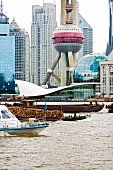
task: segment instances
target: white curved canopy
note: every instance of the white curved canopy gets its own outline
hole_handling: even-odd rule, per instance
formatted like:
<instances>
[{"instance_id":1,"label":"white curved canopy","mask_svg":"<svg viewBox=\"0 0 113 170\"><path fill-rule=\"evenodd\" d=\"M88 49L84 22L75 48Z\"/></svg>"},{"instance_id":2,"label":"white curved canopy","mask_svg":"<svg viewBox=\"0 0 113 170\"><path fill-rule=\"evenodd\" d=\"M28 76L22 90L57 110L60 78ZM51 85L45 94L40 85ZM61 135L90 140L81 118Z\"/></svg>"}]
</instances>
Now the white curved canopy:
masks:
<instances>
[{"instance_id":1,"label":"white curved canopy","mask_svg":"<svg viewBox=\"0 0 113 170\"><path fill-rule=\"evenodd\" d=\"M20 96L41 96L55 92L66 88L69 86L55 88L47 89L41 87L37 85L30 82L23 81L19 80L15 80L15 82L18 86L20 94Z\"/></svg>"},{"instance_id":2,"label":"white curved canopy","mask_svg":"<svg viewBox=\"0 0 113 170\"><path fill-rule=\"evenodd\" d=\"M51 93L59 91L65 89L70 88L76 86L87 85L96 84L94 85L99 84L101 83L93 83L95 82L91 83L74 83L71 85L62 87L54 88L46 89L39 86L30 82L23 81L19 80L15 80L15 82L18 86L20 94L20 96L28 96L26 97L30 96L28 97L32 96L30 97L37 96L41 96L51 94Z\"/></svg>"}]
</instances>

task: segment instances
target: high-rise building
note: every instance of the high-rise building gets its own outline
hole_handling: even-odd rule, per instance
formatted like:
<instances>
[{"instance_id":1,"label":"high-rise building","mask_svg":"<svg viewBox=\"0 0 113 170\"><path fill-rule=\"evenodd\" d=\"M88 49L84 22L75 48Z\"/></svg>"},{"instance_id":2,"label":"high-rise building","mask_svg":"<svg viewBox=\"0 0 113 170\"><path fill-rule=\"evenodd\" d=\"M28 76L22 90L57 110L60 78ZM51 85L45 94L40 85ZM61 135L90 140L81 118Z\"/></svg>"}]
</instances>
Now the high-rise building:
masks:
<instances>
[{"instance_id":1,"label":"high-rise building","mask_svg":"<svg viewBox=\"0 0 113 170\"><path fill-rule=\"evenodd\" d=\"M107 46L106 53L107 57L111 52L113 49L113 0L108 0L109 2L109 40Z\"/></svg>"},{"instance_id":2,"label":"high-rise building","mask_svg":"<svg viewBox=\"0 0 113 170\"><path fill-rule=\"evenodd\" d=\"M3 13L3 7L2 2L1 0L0 11L0 94L13 93L14 93L15 89L15 80L14 82L15 74L15 36L10 36L9 33L9 18L5 15Z\"/></svg>"},{"instance_id":3,"label":"high-rise building","mask_svg":"<svg viewBox=\"0 0 113 170\"><path fill-rule=\"evenodd\" d=\"M20 28L19 27L16 22L14 18L13 18L12 22L10 24L10 36L15 36L15 79L20 80L26 81L30 81L30 40L29 35L24 29Z\"/></svg>"},{"instance_id":4,"label":"high-rise building","mask_svg":"<svg viewBox=\"0 0 113 170\"><path fill-rule=\"evenodd\" d=\"M77 14L78 18L78 25L81 30L82 30L84 37L84 41L83 46L79 52L78 53L78 59L79 59L84 56L88 54L93 53L93 29L92 28L88 23L82 16L78 11L78 16Z\"/></svg>"},{"instance_id":5,"label":"high-rise building","mask_svg":"<svg viewBox=\"0 0 113 170\"><path fill-rule=\"evenodd\" d=\"M31 34L31 82L36 84L39 85L43 82L42 81L46 74L47 70L50 66L56 53L55 49L53 48L52 41L52 36L53 32L57 26L56 17L56 5L54 4L48 3L44 3L43 6L35 5L32 6L32 15ZM56 70L57 72L57 69Z\"/></svg>"},{"instance_id":6,"label":"high-rise building","mask_svg":"<svg viewBox=\"0 0 113 170\"><path fill-rule=\"evenodd\" d=\"M76 23L82 31L84 36L84 42L82 47L78 53L77 55L77 59L79 59L84 56L88 54L93 53L93 30L89 23L84 18L80 13L79 10L79 2L77 2L76 7L76 15L77 21Z\"/></svg>"}]
</instances>

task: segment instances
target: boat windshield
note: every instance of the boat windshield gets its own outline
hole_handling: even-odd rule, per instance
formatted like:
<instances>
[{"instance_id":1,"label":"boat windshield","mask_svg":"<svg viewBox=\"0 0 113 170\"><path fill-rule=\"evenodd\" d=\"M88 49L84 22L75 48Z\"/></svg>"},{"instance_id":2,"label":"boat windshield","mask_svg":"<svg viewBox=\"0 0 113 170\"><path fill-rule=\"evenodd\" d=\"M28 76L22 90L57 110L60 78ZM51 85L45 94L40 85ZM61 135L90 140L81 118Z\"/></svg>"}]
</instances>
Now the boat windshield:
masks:
<instances>
[{"instance_id":1,"label":"boat windshield","mask_svg":"<svg viewBox=\"0 0 113 170\"><path fill-rule=\"evenodd\" d=\"M3 119L11 118L15 118L14 117L11 113L10 115L11 112L8 110L1 110L1 114Z\"/></svg>"}]
</instances>

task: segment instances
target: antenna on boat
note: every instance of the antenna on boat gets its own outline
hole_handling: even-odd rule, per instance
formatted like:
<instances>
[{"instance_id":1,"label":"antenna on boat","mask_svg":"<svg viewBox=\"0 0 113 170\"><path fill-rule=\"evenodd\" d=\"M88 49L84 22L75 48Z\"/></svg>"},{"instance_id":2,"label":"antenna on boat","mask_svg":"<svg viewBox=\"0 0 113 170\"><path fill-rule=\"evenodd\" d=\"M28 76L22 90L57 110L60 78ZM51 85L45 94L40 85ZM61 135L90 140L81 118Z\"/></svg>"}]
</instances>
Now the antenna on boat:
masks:
<instances>
[{"instance_id":1,"label":"antenna on boat","mask_svg":"<svg viewBox=\"0 0 113 170\"><path fill-rule=\"evenodd\" d=\"M2 13L3 13L3 9L2 0L1 0L0 11Z\"/></svg>"},{"instance_id":2,"label":"antenna on boat","mask_svg":"<svg viewBox=\"0 0 113 170\"><path fill-rule=\"evenodd\" d=\"M44 110L44 115L46 121L46 112L47 108L46 103L46 99L45 101Z\"/></svg>"}]
</instances>

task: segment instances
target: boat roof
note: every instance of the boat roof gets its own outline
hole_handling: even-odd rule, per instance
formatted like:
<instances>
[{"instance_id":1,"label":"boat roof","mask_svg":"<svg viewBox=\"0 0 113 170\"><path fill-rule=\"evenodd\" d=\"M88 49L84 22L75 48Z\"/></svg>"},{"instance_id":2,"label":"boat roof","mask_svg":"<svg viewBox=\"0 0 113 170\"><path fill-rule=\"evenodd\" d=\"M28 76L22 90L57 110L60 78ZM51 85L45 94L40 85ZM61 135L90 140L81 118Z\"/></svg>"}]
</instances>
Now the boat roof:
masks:
<instances>
[{"instance_id":1,"label":"boat roof","mask_svg":"<svg viewBox=\"0 0 113 170\"><path fill-rule=\"evenodd\" d=\"M0 111L3 110L8 110L8 108L4 105L0 105Z\"/></svg>"}]
</instances>

